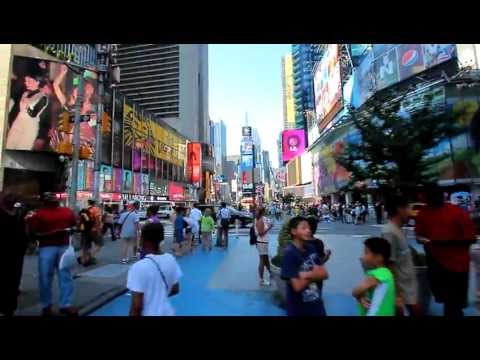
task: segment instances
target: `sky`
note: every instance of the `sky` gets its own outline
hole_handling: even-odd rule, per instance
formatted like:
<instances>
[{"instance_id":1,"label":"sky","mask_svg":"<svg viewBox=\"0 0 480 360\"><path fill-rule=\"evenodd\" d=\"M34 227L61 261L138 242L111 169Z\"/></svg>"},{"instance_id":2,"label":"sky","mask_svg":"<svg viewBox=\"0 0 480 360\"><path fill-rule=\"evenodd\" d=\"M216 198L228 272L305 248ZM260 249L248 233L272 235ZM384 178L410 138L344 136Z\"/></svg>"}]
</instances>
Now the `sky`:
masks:
<instances>
[{"instance_id":1,"label":"sky","mask_svg":"<svg viewBox=\"0 0 480 360\"><path fill-rule=\"evenodd\" d=\"M281 71L281 57L291 51L291 44L256 44L252 45L244 44L214 44L209 46L209 108L210 118L214 121L223 120L226 126L227 134L227 155L238 155L240 151L241 128L245 123L245 113L248 112L249 125L259 130L263 150L268 150L273 167L278 167L277 140L283 124L282 80Z\"/></svg>"}]
</instances>

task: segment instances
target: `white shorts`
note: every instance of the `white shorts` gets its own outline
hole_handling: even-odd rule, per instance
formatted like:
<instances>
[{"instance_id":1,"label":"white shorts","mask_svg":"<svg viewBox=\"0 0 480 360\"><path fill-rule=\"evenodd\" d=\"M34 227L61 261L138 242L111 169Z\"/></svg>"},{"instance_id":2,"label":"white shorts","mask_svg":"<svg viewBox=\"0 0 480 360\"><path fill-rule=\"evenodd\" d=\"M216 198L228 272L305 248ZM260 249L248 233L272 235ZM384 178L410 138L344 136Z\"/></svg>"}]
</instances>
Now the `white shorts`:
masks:
<instances>
[{"instance_id":1,"label":"white shorts","mask_svg":"<svg viewBox=\"0 0 480 360\"><path fill-rule=\"evenodd\" d=\"M258 241L256 245L259 255L268 255L268 243L259 242Z\"/></svg>"}]
</instances>

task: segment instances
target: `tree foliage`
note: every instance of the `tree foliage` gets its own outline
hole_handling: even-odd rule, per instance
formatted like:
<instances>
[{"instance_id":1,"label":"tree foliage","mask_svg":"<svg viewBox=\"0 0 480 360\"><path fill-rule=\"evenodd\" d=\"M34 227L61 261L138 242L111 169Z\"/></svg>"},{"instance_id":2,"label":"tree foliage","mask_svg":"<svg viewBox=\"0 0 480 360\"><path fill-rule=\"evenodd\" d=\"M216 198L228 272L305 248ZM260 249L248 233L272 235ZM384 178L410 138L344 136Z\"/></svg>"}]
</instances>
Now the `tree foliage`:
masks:
<instances>
[{"instance_id":1,"label":"tree foliage","mask_svg":"<svg viewBox=\"0 0 480 360\"><path fill-rule=\"evenodd\" d=\"M420 183L433 180L430 170L434 164L444 159L446 156L428 157L428 152L443 141L458 135L463 131L462 125L458 123L450 112L440 111L432 107L431 99L427 99L424 105L414 111L400 111L400 104L405 95L399 99L397 94L397 101L374 100L362 109L349 108L346 120L351 122L361 135L361 142L354 144L347 144L344 152L336 157L337 162L351 172L351 180L346 187L351 187L360 181L377 180L380 186L404 189L414 187Z\"/></svg>"}]
</instances>

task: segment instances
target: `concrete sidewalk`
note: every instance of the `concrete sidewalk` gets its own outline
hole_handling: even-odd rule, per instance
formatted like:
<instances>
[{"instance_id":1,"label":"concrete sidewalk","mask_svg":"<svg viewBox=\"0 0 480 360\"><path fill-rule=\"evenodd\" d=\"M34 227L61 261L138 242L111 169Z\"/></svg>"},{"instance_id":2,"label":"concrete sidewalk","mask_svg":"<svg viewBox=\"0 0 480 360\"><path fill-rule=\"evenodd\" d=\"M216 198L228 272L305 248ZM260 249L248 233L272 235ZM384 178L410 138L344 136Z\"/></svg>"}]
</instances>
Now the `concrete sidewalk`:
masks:
<instances>
[{"instance_id":1,"label":"concrete sidewalk","mask_svg":"<svg viewBox=\"0 0 480 360\"><path fill-rule=\"evenodd\" d=\"M126 277L130 265L121 265L119 261L120 259L120 241L112 242L110 236L105 236L105 245L97 257L97 264L93 266L85 267L76 264L72 270L74 281L74 290L73 305L78 308L81 315L85 314L120 294L125 291ZM42 309L40 303L38 283L38 255L25 255L21 288L21 292L18 299L18 307L16 315L25 316L36 316L40 315ZM58 310L57 306L59 294L57 277L55 276L53 282L53 298L54 308ZM80 256L80 252L77 252L77 256Z\"/></svg>"}]
</instances>

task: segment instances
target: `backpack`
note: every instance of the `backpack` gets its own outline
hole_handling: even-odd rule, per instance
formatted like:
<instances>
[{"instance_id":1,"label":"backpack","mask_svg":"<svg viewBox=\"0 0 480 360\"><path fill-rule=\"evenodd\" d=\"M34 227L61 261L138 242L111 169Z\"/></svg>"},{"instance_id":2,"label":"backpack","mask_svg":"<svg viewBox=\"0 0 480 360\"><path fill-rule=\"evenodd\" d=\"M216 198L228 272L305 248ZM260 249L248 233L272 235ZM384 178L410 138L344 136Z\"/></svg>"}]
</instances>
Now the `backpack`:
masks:
<instances>
[{"instance_id":1,"label":"backpack","mask_svg":"<svg viewBox=\"0 0 480 360\"><path fill-rule=\"evenodd\" d=\"M91 231L95 224L95 220L88 209L83 209L80 213L80 224L79 228L80 232L82 232L86 233Z\"/></svg>"},{"instance_id":2,"label":"backpack","mask_svg":"<svg viewBox=\"0 0 480 360\"><path fill-rule=\"evenodd\" d=\"M250 245L255 246L257 242L257 235L255 229L255 225L252 225L250 228L249 232L250 236Z\"/></svg>"}]
</instances>

